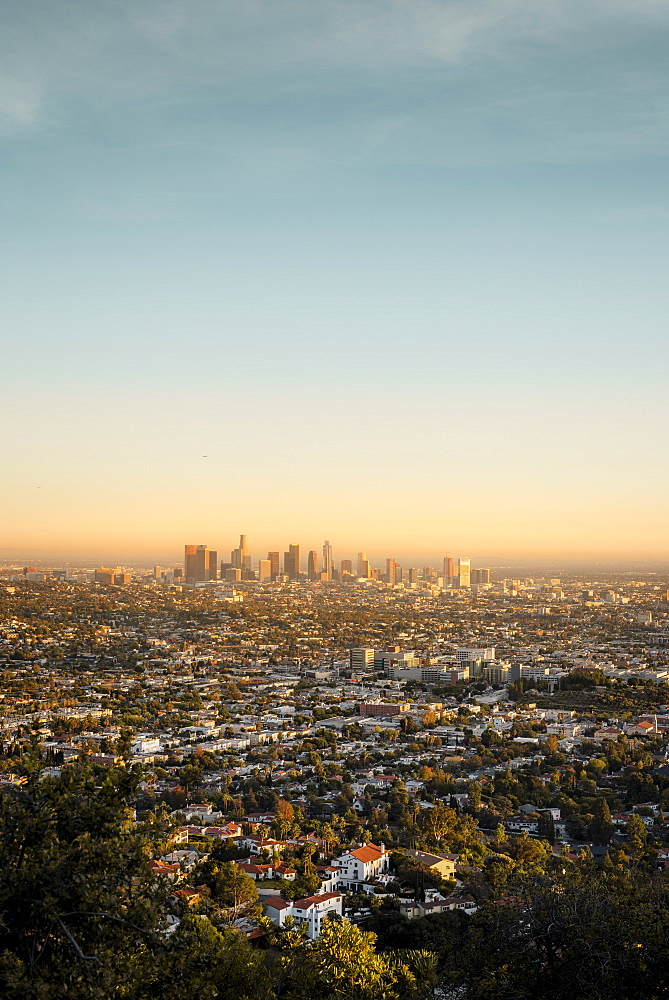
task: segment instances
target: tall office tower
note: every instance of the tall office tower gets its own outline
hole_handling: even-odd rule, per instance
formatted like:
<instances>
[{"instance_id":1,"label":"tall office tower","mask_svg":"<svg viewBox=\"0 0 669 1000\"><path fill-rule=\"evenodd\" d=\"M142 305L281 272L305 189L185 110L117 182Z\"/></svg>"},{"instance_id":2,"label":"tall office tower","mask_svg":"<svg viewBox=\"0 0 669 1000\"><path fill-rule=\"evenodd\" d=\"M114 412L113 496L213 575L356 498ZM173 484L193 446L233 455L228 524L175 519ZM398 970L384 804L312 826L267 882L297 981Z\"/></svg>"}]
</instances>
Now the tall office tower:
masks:
<instances>
[{"instance_id":1,"label":"tall office tower","mask_svg":"<svg viewBox=\"0 0 669 1000\"><path fill-rule=\"evenodd\" d=\"M195 558L195 583L202 583L208 579L209 565L209 551L206 545L198 545L196 549Z\"/></svg>"},{"instance_id":2,"label":"tall office tower","mask_svg":"<svg viewBox=\"0 0 669 1000\"><path fill-rule=\"evenodd\" d=\"M458 586L461 588L470 587L471 579L471 564L469 559L459 559L458 564Z\"/></svg>"},{"instance_id":3,"label":"tall office tower","mask_svg":"<svg viewBox=\"0 0 669 1000\"><path fill-rule=\"evenodd\" d=\"M298 580L300 575L300 557L299 544L290 544L288 552L284 554L284 573L293 581Z\"/></svg>"},{"instance_id":4,"label":"tall office tower","mask_svg":"<svg viewBox=\"0 0 669 1000\"><path fill-rule=\"evenodd\" d=\"M218 577L217 567L218 559L218 554L216 550L208 550L208 570L207 579L216 581Z\"/></svg>"},{"instance_id":5,"label":"tall office tower","mask_svg":"<svg viewBox=\"0 0 669 1000\"><path fill-rule=\"evenodd\" d=\"M341 562L341 576L352 576L352 561L344 558Z\"/></svg>"},{"instance_id":6,"label":"tall office tower","mask_svg":"<svg viewBox=\"0 0 669 1000\"><path fill-rule=\"evenodd\" d=\"M251 558L249 553L245 534L241 534L239 543L240 559L242 569L249 569L251 566Z\"/></svg>"},{"instance_id":7,"label":"tall office tower","mask_svg":"<svg viewBox=\"0 0 669 1000\"><path fill-rule=\"evenodd\" d=\"M359 647L350 649L350 667L355 672L373 670L374 666L375 652L374 648L366 647Z\"/></svg>"},{"instance_id":8,"label":"tall office tower","mask_svg":"<svg viewBox=\"0 0 669 1000\"><path fill-rule=\"evenodd\" d=\"M251 559L247 549L246 537L243 533L240 537L239 546L231 551L231 562L234 568L247 569L251 567Z\"/></svg>"},{"instance_id":9,"label":"tall office tower","mask_svg":"<svg viewBox=\"0 0 669 1000\"><path fill-rule=\"evenodd\" d=\"M367 557L365 552L359 552L357 558L357 576L360 577L367 574L366 571L363 575L363 563L368 563Z\"/></svg>"},{"instance_id":10,"label":"tall office tower","mask_svg":"<svg viewBox=\"0 0 669 1000\"><path fill-rule=\"evenodd\" d=\"M198 583L206 582L208 578L209 563L208 556L209 551L206 545L185 545L185 576L186 582L192 585Z\"/></svg>"},{"instance_id":11,"label":"tall office tower","mask_svg":"<svg viewBox=\"0 0 669 1000\"><path fill-rule=\"evenodd\" d=\"M437 579L437 574L435 568L431 566L425 566L423 569L423 577L425 580L433 582Z\"/></svg>"},{"instance_id":12,"label":"tall office tower","mask_svg":"<svg viewBox=\"0 0 669 1000\"><path fill-rule=\"evenodd\" d=\"M314 549L308 552L308 565L307 572L309 581L315 581L320 580L320 577L318 565L318 554Z\"/></svg>"},{"instance_id":13,"label":"tall office tower","mask_svg":"<svg viewBox=\"0 0 669 1000\"><path fill-rule=\"evenodd\" d=\"M196 558L197 546L186 544L184 551L184 576L187 583L194 583L196 575Z\"/></svg>"},{"instance_id":14,"label":"tall office tower","mask_svg":"<svg viewBox=\"0 0 669 1000\"><path fill-rule=\"evenodd\" d=\"M279 576L280 570L280 552L269 551L267 555L267 559L270 563L271 569L271 577L274 581Z\"/></svg>"},{"instance_id":15,"label":"tall office tower","mask_svg":"<svg viewBox=\"0 0 669 1000\"><path fill-rule=\"evenodd\" d=\"M387 558L386 563L385 582L389 585L394 586L396 582L396 578L397 564L393 558Z\"/></svg>"},{"instance_id":16,"label":"tall office tower","mask_svg":"<svg viewBox=\"0 0 669 1000\"><path fill-rule=\"evenodd\" d=\"M156 579L160 579L162 576L162 567L159 565L155 565L153 571L153 578Z\"/></svg>"},{"instance_id":17,"label":"tall office tower","mask_svg":"<svg viewBox=\"0 0 669 1000\"><path fill-rule=\"evenodd\" d=\"M332 544L326 539L323 545L323 559L322 572L325 574L324 579L328 581L332 579L334 566L333 559Z\"/></svg>"},{"instance_id":18,"label":"tall office tower","mask_svg":"<svg viewBox=\"0 0 669 1000\"><path fill-rule=\"evenodd\" d=\"M491 584L491 568L481 568L479 571L479 579L481 584Z\"/></svg>"},{"instance_id":19,"label":"tall office tower","mask_svg":"<svg viewBox=\"0 0 669 1000\"><path fill-rule=\"evenodd\" d=\"M408 571L408 580L409 584L414 584L418 582L419 576L419 568L410 568Z\"/></svg>"},{"instance_id":20,"label":"tall office tower","mask_svg":"<svg viewBox=\"0 0 669 1000\"><path fill-rule=\"evenodd\" d=\"M259 560L258 579L260 583L271 581L272 577L272 565L270 559Z\"/></svg>"},{"instance_id":21,"label":"tall office tower","mask_svg":"<svg viewBox=\"0 0 669 1000\"><path fill-rule=\"evenodd\" d=\"M443 575L445 584L455 575L454 570L454 561L448 554L444 559Z\"/></svg>"}]
</instances>

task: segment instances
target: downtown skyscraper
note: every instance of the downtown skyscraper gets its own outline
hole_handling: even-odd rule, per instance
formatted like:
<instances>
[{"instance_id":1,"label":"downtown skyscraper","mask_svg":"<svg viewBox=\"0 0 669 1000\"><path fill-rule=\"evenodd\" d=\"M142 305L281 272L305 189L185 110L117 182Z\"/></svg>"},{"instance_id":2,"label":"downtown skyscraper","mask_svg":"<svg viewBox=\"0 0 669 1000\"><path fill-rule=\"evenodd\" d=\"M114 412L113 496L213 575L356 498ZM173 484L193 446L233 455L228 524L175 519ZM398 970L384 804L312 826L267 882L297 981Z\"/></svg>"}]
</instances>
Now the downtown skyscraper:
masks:
<instances>
[{"instance_id":1,"label":"downtown skyscraper","mask_svg":"<svg viewBox=\"0 0 669 1000\"><path fill-rule=\"evenodd\" d=\"M323 545L323 551L322 572L324 575L323 579L329 581L333 579L333 570L334 566L333 559L333 552L331 543L326 539Z\"/></svg>"},{"instance_id":2,"label":"downtown skyscraper","mask_svg":"<svg viewBox=\"0 0 669 1000\"><path fill-rule=\"evenodd\" d=\"M284 553L284 574L292 581L298 580L300 575L300 549L299 544L290 544L288 551Z\"/></svg>"}]
</instances>

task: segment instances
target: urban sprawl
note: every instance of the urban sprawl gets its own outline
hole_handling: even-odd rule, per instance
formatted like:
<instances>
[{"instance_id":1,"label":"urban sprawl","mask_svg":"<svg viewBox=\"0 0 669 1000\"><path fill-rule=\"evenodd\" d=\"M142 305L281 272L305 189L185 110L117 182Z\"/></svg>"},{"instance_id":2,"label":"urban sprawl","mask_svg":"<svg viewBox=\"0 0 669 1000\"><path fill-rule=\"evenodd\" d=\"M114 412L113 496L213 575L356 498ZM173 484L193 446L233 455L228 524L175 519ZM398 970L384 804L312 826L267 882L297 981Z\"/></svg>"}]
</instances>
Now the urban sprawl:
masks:
<instances>
[{"instance_id":1,"label":"urban sprawl","mask_svg":"<svg viewBox=\"0 0 669 1000\"><path fill-rule=\"evenodd\" d=\"M423 947L433 927L469 927L512 909L524 936L530 935L516 880L587 878L592 871L644 872L649 879L661 876L669 862L669 580L661 573L596 573L522 577L447 556L437 566L403 568L391 557L376 569L365 553L336 563L328 540L302 564L299 545L252 560L244 535L226 562L204 545L185 545L183 564L152 569L4 566L0 571L0 798L18 794L35 781L45 786L84 766L98 777L130 769L137 775L129 822L161 826L147 859L152 877L165 886L164 934L174 934L189 914L199 914L261 947L281 950L292 933L314 944L335 922L374 932L378 947ZM433 977L450 974L455 997L459 987L447 946L434 945Z\"/></svg>"}]
</instances>

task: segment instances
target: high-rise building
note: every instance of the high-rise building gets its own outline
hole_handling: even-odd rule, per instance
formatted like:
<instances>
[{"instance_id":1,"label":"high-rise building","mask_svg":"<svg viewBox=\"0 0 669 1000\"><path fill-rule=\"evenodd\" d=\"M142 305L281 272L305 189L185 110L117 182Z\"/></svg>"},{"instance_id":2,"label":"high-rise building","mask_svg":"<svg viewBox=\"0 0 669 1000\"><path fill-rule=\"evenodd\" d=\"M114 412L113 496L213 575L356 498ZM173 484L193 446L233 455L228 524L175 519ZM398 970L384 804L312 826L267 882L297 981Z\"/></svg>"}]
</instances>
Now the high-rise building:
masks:
<instances>
[{"instance_id":1,"label":"high-rise building","mask_svg":"<svg viewBox=\"0 0 669 1000\"><path fill-rule=\"evenodd\" d=\"M206 545L185 545L185 576L187 584L194 585L200 583L205 583L209 577L209 551Z\"/></svg>"},{"instance_id":2,"label":"high-rise building","mask_svg":"<svg viewBox=\"0 0 669 1000\"><path fill-rule=\"evenodd\" d=\"M364 576L367 577L369 565L366 554L365 552L359 552L357 558L357 576L360 577Z\"/></svg>"},{"instance_id":3,"label":"high-rise building","mask_svg":"<svg viewBox=\"0 0 669 1000\"><path fill-rule=\"evenodd\" d=\"M271 570L271 578L274 580L280 575L280 552L269 551L266 559L270 562Z\"/></svg>"},{"instance_id":4,"label":"high-rise building","mask_svg":"<svg viewBox=\"0 0 669 1000\"><path fill-rule=\"evenodd\" d=\"M196 558L197 546L186 544L184 551L184 575L187 583L194 583L196 574Z\"/></svg>"},{"instance_id":5,"label":"high-rise building","mask_svg":"<svg viewBox=\"0 0 669 1000\"><path fill-rule=\"evenodd\" d=\"M162 575L162 567L159 565L155 565L153 571L153 578L157 580L161 579Z\"/></svg>"},{"instance_id":6,"label":"high-rise building","mask_svg":"<svg viewBox=\"0 0 669 1000\"><path fill-rule=\"evenodd\" d=\"M452 558L447 554L444 559L444 565L443 569L444 583L447 584L452 579L455 574L454 567L454 562Z\"/></svg>"},{"instance_id":7,"label":"high-rise building","mask_svg":"<svg viewBox=\"0 0 669 1000\"><path fill-rule=\"evenodd\" d=\"M272 577L272 565L270 559L259 560L258 579L260 583L271 581Z\"/></svg>"},{"instance_id":8,"label":"high-rise building","mask_svg":"<svg viewBox=\"0 0 669 1000\"><path fill-rule=\"evenodd\" d=\"M208 550L208 570L207 579L215 581L218 577L217 567L218 561L218 554L216 550Z\"/></svg>"},{"instance_id":9,"label":"high-rise building","mask_svg":"<svg viewBox=\"0 0 669 1000\"><path fill-rule=\"evenodd\" d=\"M374 669L374 662L375 652L374 648L364 647L359 647L350 649L350 664L351 668L354 672L365 671Z\"/></svg>"},{"instance_id":10,"label":"high-rise building","mask_svg":"<svg viewBox=\"0 0 669 1000\"><path fill-rule=\"evenodd\" d=\"M292 581L299 579L300 571L300 565L299 544L290 544L288 551L284 553L284 573Z\"/></svg>"},{"instance_id":11,"label":"high-rise building","mask_svg":"<svg viewBox=\"0 0 669 1000\"><path fill-rule=\"evenodd\" d=\"M471 584L471 564L469 559L458 559L458 586L461 588L468 588Z\"/></svg>"},{"instance_id":12,"label":"high-rise building","mask_svg":"<svg viewBox=\"0 0 669 1000\"><path fill-rule=\"evenodd\" d=\"M316 581L320 579L320 576L318 566L318 555L315 550L311 550L308 554L307 574L310 581Z\"/></svg>"},{"instance_id":13,"label":"high-rise building","mask_svg":"<svg viewBox=\"0 0 669 1000\"><path fill-rule=\"evenodd\" d=\"M408 580L409 584L414 584L418 583L419 577L419 568L410 568L408 571Z\"/></svg>"},{"instance_id":14,"label":"high-rise building","mask_svg":"<svg viewBox=\"0 0 669 1000\"><path fill-rule=\"evenodd\" d=\"M386 558L386 564L385 581L389 586L394 586L396 582L396 576L398 564L395 562L394 558Z\"/></svg>"},{"instance_id":15,"label":"high-rise building","mask_svg":"<svg viewBox=\"0 0 669 1000\"><path fill-rule=\"evenodd\" d=\"M195 559L195 583L202 583L207 581L209 569L209 558L208 560L209 551L206 545L198 545L196 550Z\"/></svg>"},{"instance_id":16,"label":"high-rise building","mask_svg":"<svg viewBox=\"0 0 669 1000\"><path fill-rule=\"evenodd\" d=\"M322 572L324 575L324 579L328 581L332 579L334 566L333 559L332 544L326 539L323 545L323 557Z\"/></svg>"},{"instance_id":17,"label":"high-rise building","mask_svg":"<svg viewBox=\"0 0 669 1000\"><path fill-rule=\"evenodd\" d=\"M343 559L341 562L341 576L344 577L353 576L352 561L348 559Z\"/></svg>"},{"instance_id":18,"label":"high-rise building","mask_svg":"<svg viewBox=\"0 0 669 1000\"><path fill-rule=\"evenodd\" d=\"M488 568L483 568L479 569L471 569L471 583L474 585L481 585L490 584L491 580L491 570Z\"/></svg>"},{"instance_id":19,"label":"high-rise building","mask_svg":"<svg viewBox=\"0 0 669 1000\"><path fill-rule=\"evenodd\" d=\"M251 558L249 554L245 535L241 534L238 548L232 550L231 555L231 563L234 568L247 569L251 568Z\"/></svg>"}]
</instances>

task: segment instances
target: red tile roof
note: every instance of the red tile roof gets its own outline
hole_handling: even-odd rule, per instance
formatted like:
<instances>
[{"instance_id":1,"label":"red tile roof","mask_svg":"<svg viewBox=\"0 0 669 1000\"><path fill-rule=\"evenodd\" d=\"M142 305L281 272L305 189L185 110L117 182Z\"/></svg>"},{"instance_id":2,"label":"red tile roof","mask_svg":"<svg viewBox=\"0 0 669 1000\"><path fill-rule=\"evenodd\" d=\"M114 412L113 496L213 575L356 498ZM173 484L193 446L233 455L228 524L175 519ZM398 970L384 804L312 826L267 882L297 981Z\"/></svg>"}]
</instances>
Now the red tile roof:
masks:
<instances>
[{"instance_id":1,"label":"red tile roof","mask_svg":"<svg viewBox=\"0 0 669 1000\"><path fill-rule=\"evenodd\" d=\"M282 910L291 906L292 905L280 896L272 896L262 900L263 904L271 907L277 910Z\"/></svg>"},{"instance_id":2,"label":"red tile roof","mask_svg":"<svg viewBox=\"0 0 669 1000\"><path fill-rule=\"evenodd\" d=\"M376 847L375 845L369 844L350 852L351 855L362 862L367 863L378 860L383 857L383 853L380 848Z\"/></svg>"},{"instance_id":3,"label":"red tile roof","mask_svg":"<svg viewBox=\"0 0 669 1000\"><path fill-rule=\"evenodd\" d=\"M294 902L295 907L303 910L308 909L312 906L324 901L337 898L341 898L341 893L335 892L330 892L303 898Z\"/></svg>"}]
</instances>

